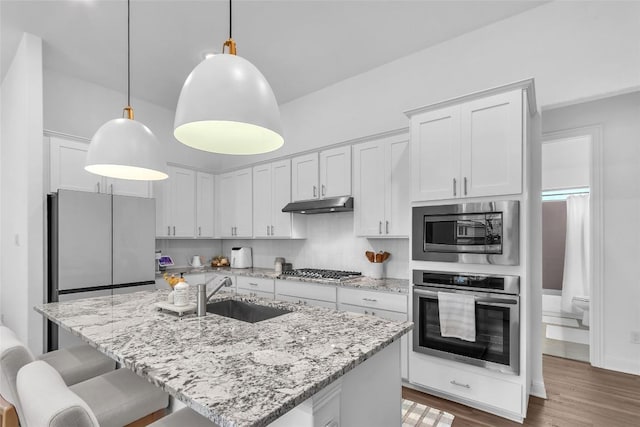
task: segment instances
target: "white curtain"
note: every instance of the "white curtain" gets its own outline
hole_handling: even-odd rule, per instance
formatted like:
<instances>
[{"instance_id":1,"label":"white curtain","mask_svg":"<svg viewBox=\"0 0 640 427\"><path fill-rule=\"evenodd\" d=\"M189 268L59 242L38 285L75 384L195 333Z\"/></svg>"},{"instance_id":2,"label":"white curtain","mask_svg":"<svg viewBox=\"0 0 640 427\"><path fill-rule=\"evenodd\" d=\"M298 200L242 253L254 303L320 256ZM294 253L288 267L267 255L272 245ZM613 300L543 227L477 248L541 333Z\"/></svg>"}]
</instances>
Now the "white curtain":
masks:
<instances>
[{"instance_id":1,"label":"white curtain","mask_svg":"<svg viewBox=\"0 0 640 427\"><path fill-rule=\"evenodd\" d=\"M566 240L562 296L562 311L573 312L572 300L573 296L589 296L590 290L590 226L589 203L589 195L571 195L566 198Z\"/></svg>"}]
</instances>

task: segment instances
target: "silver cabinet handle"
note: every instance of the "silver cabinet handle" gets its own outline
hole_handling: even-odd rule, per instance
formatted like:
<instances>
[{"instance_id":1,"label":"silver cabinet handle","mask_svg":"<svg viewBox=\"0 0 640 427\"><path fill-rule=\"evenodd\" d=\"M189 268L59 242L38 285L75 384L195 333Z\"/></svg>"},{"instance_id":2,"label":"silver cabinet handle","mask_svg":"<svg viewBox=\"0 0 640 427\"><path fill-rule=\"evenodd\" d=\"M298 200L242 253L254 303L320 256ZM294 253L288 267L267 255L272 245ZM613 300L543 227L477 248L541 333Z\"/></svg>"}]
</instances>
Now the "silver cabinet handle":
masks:
<instances>
[{"instance_id":1,"label":"silver cabinet handle","mask_svg":"<svg viewBox=\"0 0 640 427\"><path fill-rule=\"evenodd\" d=\"M464 194L466 197L467 193L467 177L465 176L463 180L464 190Z\"/></svg>"},{"instance_id":2,"label":"silver cabinet handle","mask_svg":"<svg viewBox=\"0 0 640 427\"><path fill-rule=\"evenodd\" d=\"M267 232L267 236L271 235L270 234L270 229L268 224L266 227Z\"/></svg>"},{"instance_id":3,"label":"silver cabinet handle","mask_svg":"<svg viewBox=\"0 0 640 427\"><path fill-rule=\"evenodd\" d=\"M453 385L469 389L471 388L469 384L463 384L458 382L454 380L452 380L449 382Z\"/></svg>"},{"instance_id":4,"label":"silver cabinet handle","mask_svg":"<svg viewBox=\"0 0 640 427\"><path fill-rule=\"evenodd\" d=\"M363 301L373 302L377 302L377 299L369 298L363 298L362 297Z\"/></svg>"},{"instance_id":5,"label":"silver cabinet handle","mask_svg":"<svg viewBox=\"0 0 640 427\"><path fill-rule=\"evenodd\" d=\"M198 229L198 235L201 236L201 226L199 226Z\"/></svg>"},{"instance_id":6,"label":"silver cabinet handle","mask_svg":"<svg viewBox=\"0 0 640 427\"><path fill-rule=\"evenodd\" d=\"M382 221L379 221L379 234L382 234Z\"/></svg>"},{"instance_id":7,"label":"silver cabinet handle","mask_svg":"<svg viewBox=\"0 0 640 427\"><path fill-rule=\"evenodd\" d=\"M100 193L100 182L97 182L97 193Z\"/></svg>"},{"instance_id":8,"label":"silver cabinet handle","mask_svg":"<svg viewBox=\"0 0 640 427\"><path fill-rule=\"evenodd\" d=\"M172 235L171 234L170 226L167 226L168 230L168 236Z\"/></svg>"},{"instance_id":9,"label":"silver cabinet handle","mask_svg":"<svg viewBox=\"0 0 640 427\"><path fill-rule=\"evenodd\" d=\"M317 197L317 188L314 184L313 189L313 197Z\"/></svg>"},{"instance_id":10,"label":"silver cabinet handle","mask_svg":"<svg viewBox=\"0 0 640 427\"><path fill-rule=\"evenodd\" d=\"M258 283L248 282L248 284L254 286L258 286L258 284L256 284Z\"/></svg>"},{"instance_id":11,"label":"silver cabinet handle","mask_svg":"<svg viewBox=\"0 0 640 427\"><path fill-rule=\"evenodd\" d=\"M274 236L274 227L275 226L271 225L271 236Z\"/></svg>"},{"instance_id":12,"label":"silver cabinet handle","mask_svg":"<svg viewBox=\"0 0 640 427\"><path fill-rule=\"evenodd\" d=\"M453 178L453 196L454 196L458 195L456 193L456 185L457 183L456 178Z\"/></svg>"},{"instance_id":13,"label":"silver cabinet handle","mask_svg":"<svg viewBox=\"0 0 640 427\"><path fill-rule=\"evenodd\" d=\"M110 194L114 194L113 191L113 184L110 184Z\"/></svg>"},{"instance_id":14,"label":"silver cabinet handle","mask_svg":"<svg viewBox=\"0 0 640 427\"><path fill-rule=\"evenodd\" d=\"M385 226L386 234L389 234L389 221L385 221Z\"/></svg>"},{"instance_id":15,"label":"silver cabinet handle","mask_svg":"<svg viewBox=\"0 0 640 427\"><path fill-rule=\"evenodd\" d=\"M176 234L176 228L177 227L173 226L173 236L177 235Z\"/></svg>"},{"instance_id":16,"label":"silver cabinet handle","mask_svg":"<svg viewBox=\"0 0 640 427\"><path fill-rule=\"evenodd\" d=\"M325 196L326 192L326 187L323 183L322 185L322 196Z\"/></svg>"}]
</instances>

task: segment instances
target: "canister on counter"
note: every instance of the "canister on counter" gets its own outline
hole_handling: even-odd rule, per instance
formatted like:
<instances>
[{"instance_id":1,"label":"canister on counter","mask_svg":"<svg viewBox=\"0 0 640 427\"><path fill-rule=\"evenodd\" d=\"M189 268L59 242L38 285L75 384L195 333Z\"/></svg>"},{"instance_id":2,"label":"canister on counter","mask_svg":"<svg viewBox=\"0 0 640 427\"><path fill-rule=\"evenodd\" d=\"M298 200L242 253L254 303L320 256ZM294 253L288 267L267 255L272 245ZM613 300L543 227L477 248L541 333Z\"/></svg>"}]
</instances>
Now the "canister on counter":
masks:
<instances>
[{"instance_id":1,"label":"canister on counter","mask_svg":"<svg viewBox=\"0 0 640 427\"><path fill-rule=\"evenodd\" d=\"M283 264L285 263L285 259L282 257L276 257L274 263L274 269L277 274L281 274L283 270Z\"/></svg>"}]
</instances>

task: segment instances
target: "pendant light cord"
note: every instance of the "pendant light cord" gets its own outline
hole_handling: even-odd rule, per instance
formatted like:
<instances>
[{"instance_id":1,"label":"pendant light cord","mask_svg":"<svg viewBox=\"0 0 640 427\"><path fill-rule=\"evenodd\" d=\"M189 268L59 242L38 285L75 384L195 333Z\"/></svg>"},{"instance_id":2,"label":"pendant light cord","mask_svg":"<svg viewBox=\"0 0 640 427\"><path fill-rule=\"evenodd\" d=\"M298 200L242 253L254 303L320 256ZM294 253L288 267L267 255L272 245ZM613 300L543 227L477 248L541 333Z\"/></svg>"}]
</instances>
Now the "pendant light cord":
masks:
<instances>
[{"instance_id":1,"label":"pendant light cord","mask_svg":"<svg viewBox=\"0 0 640 427\"><path fill-rule=\"evenodd\" d=\"M232 0L229 0L229 39L232 39Z\"/></svg>"},{"instance_id":2,"label":"pendant light cord","mask_svg":"<svg viewBox=\"0 0 640 427\"><path fill-rule=\"evenodd\" d=\"M127 105L129 106L131 105L130 98L130 80L131 76L130 69L130 0L127 0Z\"/></svg>"}]
</instances>

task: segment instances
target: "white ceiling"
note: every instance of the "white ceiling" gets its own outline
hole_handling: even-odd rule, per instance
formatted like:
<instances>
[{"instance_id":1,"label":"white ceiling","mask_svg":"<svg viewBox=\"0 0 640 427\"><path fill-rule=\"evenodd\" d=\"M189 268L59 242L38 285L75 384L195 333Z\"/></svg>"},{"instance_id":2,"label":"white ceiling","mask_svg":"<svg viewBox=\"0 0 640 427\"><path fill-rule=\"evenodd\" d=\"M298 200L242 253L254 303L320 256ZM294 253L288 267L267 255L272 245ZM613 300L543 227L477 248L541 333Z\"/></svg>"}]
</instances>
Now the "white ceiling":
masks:
<instances>
[{"instance_id":1,"label":"white ceiling","mask_svg":"<svg viewBox=\"0 0 640 427\"><path fill-rule=\"evenodd\" d=\"M233 4L233 37L238 44L238 54L249 60L260 69L272 86L278 100L281 104L425 48L538 6L545 2L518 0L480 1L417 1L381 0L375 1L235 0ZM23 31L35 34L44 40L44 67L126 93L126 1L122 0L2 0L0 4L1 70L3 79ZM185 0L131 0L132 96L146 100L173 110L185 78L206 51L219 51L228 34L228 2L224 0L193 1Z\"/></svg>"}]
</instances>

